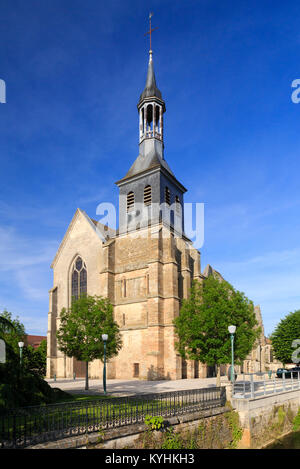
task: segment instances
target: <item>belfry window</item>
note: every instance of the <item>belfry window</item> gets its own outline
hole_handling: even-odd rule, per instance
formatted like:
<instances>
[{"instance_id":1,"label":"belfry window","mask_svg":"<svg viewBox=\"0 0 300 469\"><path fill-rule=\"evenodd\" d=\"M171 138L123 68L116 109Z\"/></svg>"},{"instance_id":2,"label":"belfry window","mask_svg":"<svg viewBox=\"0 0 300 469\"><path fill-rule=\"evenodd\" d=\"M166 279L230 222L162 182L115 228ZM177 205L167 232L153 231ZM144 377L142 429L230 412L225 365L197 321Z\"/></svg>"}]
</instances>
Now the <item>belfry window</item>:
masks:
<instances>
[{"instance_id":1,"label":"belfry window","mask_svg":"<svg viewBox=\"0 0 300 469\"><path fill-rule=\"evenodd\" d=\"M161 132L160 114L160 110L159 106L155 106L155 132L156 134L160 134Z\"/></svg>"},{"instance_id":2,"label":"belfry window","mask_svg":"<svg viewBox=\"0 0 300 469\"><path fill-rule=\"evenodd\" d=\"M133 192L129 192L127 195L127 212L131 211L132 209L133 211L134 205L134 194Z\"/></svg>"},{"instance_id":3,"label":"belfry window","mask_svg":"<svg viewBox=\"0 0 300 469\"><path fill-rule=\"evenodd\" d=\"M73 300L77 300L81 295L83 295L87 294L87 272L85 263L84 263L80 257L77 257L73 265L72 271L71 282L71 296Z\"/></svg>"},{"instance_id":4,"label":"belfry window","mask_svg":"<svg viewBox=\"0 0 300 469\"><path fill-rule=\"evenodd\" d=\"M148 137L152 137L153 135L153 105L151 104L149 104L146 109L146 119L147 135Z\"/></svg>"},{"instance_id":5,"label":"belfry window","mask_svg":"<svg viewBox=\"0 0 300 469\"><path fill-rule=\"evenodd\" d=\"M145 206L151 205L152 201L152 189L150 185L147 185L144 190L144 205L147 205Z\"/></svg>"},{"instance_id":6,"label":"belfry window","mask_svg":"<svg viewBox=\"0 0 300 469\"><path fill-rule=\"evenodd\" d=\"M181 208L181 205L180 200L178 196L176 196L175 199L176 207L176 211L179 212L180 212Z\"/></svg>"},{"instance_id":7,"label":"belfry window","mask_svg":"<svg viewBox=\"0 0 300 469\"><path fill-rule=\"evenodd\" d=\"M165 201L169 206L170 204L170 191L168 187L165 187Z\"/></svg>"}]
</instances>

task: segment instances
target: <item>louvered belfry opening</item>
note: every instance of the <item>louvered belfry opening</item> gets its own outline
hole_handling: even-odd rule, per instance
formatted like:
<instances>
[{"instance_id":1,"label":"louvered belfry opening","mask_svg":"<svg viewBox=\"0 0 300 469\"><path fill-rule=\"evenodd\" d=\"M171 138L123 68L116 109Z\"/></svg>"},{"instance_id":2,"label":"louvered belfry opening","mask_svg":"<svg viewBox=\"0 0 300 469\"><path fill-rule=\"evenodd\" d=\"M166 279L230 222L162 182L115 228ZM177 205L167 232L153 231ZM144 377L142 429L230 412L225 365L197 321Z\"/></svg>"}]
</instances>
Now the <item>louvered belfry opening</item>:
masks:
<instances>
[{"instance_id":1,"label":"louvered belfry opening","mask_svg":"<svg viewBox=\"0 0 300 469\"><path fill-rule=\"evenodd\" d=\"M127 212L128 212L134 208L134 194L133 192L129 192L127 195Z\"/></svg>"},{"instance_id":2,"label":"louvered belfry opening","mask_svg":"<svg viewBox=\"0 0 300 469\"><path fill-rule=\"evenodd\" d=\"M165 187L165 201L169 206L170 204L170 191L168 187Z\"/></svg>"},{"instance_id":3,"label":"louvered belfry opening","mask_svg":"<svg viewBox=\"0 0 300 469\"><path fill-rule=\"evenodd\" d=\"M152 201L152 189L150 185L149 185L145 187L144 192L144 205L148 206L151 205Z\"/></svg>"}]
</instances>

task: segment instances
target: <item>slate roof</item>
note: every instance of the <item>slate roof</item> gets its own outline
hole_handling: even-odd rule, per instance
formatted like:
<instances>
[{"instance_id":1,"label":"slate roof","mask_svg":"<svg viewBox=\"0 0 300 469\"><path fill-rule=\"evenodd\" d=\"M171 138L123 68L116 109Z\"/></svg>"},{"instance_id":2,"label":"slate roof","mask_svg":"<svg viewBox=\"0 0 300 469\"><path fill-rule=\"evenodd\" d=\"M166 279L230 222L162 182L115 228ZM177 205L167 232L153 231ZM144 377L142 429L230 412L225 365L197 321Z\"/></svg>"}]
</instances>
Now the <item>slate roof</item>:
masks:
<instances>
[{"instance_id":1,"label":"slate roof","mask_svg":"<svg viewBox=\"0 0 300 469\"><path fill-rule=\"evenodd\" d=\"M162 95L160 91L157 86L155 76L153 62L152 57L152 53L150 53L150 60L149 60L147 76L146 83L144 90L140 96L139 105L143 99L151 97L156 97L163 101L162 96Z\"/></svg>"},{"instance_id":2,"label":"slate roof","mask_svg":"<svg viewBox=\"0 0 300 469\"><path fill-rule=\"evenodd\" d=\"M151 153L145 157L142 157L140 154L136 159L124 178L125 179L129 178L145 171L152 169L156 167L162 167L168 171L173 177L174 175L169 166L165 160L159 157L159 155L155 152Z\"/></svg>"}]
</instances>

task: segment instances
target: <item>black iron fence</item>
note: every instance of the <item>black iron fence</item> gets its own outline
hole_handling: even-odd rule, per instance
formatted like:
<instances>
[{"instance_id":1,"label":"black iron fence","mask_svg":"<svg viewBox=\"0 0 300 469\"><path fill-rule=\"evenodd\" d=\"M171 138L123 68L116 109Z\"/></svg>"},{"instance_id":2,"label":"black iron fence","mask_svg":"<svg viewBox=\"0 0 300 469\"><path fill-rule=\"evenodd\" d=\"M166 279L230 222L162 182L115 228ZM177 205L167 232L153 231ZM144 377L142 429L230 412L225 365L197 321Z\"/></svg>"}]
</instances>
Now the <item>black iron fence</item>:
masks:
<instances>
[{"instance_id":1,"label":"black iron fence","mask_svg":"<svg viewBox=\"0 0 300 469\"><path fill-rule=\"evenodd\" d=\"M111 428L134 424L143 422L146 415L168 417L190 413L196 413L205 410L225 405L226 397L225 387L212 387L192 390L141 395L119 398L110 398L78 402L70 402L52 405L26 407L22 408L9 410L0 417L0 448L20 448L36 444Z\"/></svg>"}]
</instances>

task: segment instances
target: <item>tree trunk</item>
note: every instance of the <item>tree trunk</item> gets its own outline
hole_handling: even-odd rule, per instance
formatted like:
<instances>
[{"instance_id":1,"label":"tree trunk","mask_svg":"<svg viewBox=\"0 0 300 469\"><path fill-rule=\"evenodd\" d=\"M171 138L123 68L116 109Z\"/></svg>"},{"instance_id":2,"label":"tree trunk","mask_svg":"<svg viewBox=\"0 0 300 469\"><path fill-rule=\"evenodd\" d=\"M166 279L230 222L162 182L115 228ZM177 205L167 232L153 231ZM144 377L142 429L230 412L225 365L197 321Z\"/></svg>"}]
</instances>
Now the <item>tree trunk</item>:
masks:
<instances>
[{"instance_id":1,"label":"tree trunk","mask_svg":"<svg viewBox=\"0 0 300 469\"><path fill-rule=\"evenodd\" d=\"M86 373L85 386L85 390L89 390L89 381L88 370L88 366L89 362L87 361L86 361Z\"/></svg>"},{"instance_id":2,"label":"tree trunk","mask_svg":"<svg viewBox=\"0 0 300 469\"><path fill-rule=\"evenodd\" d=\"M219 387L221 386L221 380L220 365L216 365L217 373L216 382L216 386Z\"/></svg>"}]
</instances>

